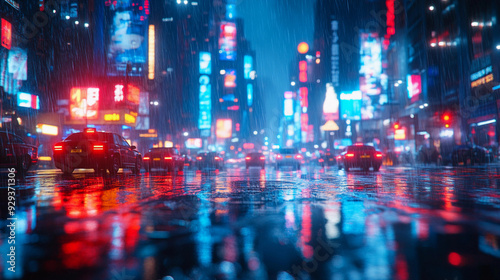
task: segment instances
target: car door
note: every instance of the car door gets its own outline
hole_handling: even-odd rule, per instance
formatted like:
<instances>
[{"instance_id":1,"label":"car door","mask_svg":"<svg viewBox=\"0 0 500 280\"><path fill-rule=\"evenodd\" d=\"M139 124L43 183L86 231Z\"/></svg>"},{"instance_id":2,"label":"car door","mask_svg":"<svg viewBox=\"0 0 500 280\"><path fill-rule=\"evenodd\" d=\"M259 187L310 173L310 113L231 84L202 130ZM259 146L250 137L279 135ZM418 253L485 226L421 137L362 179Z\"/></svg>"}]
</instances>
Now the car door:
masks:
<instances>
[{"instance_id":1,"label":"car door","mask_svg":"<svg viewBox=\"0 0 500 280\"><path fill-rule=\"evenodd\" d=\"M123 146L122 140L120 136L116 134L113 134L114 141L116 148L116 152L120 155L121 163L122 167L124 167L128 161L126 147Z\"/></svg>"},{"instance_id":2,"label":"car door","mask_svg":"<svg viewBox=\"0 0 500 280\"><path fill-rule=\"evenodd\" d=\"M122 144L126 157L126 165L129 167L134 165L135 163L135 161L134 152L129 144L123 137L119 136L121 140Z\"/></svg>"}]
</instances>

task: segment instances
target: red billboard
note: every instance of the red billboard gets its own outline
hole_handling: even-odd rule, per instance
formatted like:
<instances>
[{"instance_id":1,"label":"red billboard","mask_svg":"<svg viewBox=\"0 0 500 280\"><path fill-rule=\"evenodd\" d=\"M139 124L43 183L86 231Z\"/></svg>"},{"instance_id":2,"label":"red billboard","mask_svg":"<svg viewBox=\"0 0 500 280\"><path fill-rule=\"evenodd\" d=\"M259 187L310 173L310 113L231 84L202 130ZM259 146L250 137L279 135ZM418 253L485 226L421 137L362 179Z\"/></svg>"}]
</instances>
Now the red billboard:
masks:
<instances>
[{"instance_id":1,"label":"red billboard","mask_svg":"<svg viewBox=\"0 0 500 280\"><path fill-rule=\"evenodd\" d=\"M422 91L421 79L421 75L408 75L407 78L407 82L408 98L412 100L411 101L412 103L419 100L420 95Z\"/></svg>"},{"instance_id":2,"label":"red billboard","mask_svg":"<svg viewBox=\"0 0 500 280\"><path fill-rule=\"evenodd\" d=\"M11 23L6 20L2 18L1 21L1 45L6 48L10 50L11 49L12 35L12 27Z\"/></svg>"},{"instance_id":3,"label":"red billboard","mask_svg":"<svg viewBox=\"0 0 500 280\"><path fill-rule=\"evenodd\" d=\"M70 94L70 115L73 120L86 119L98 119L99 101L99 88L72 88Z\"/></svg>"}]
</instances>

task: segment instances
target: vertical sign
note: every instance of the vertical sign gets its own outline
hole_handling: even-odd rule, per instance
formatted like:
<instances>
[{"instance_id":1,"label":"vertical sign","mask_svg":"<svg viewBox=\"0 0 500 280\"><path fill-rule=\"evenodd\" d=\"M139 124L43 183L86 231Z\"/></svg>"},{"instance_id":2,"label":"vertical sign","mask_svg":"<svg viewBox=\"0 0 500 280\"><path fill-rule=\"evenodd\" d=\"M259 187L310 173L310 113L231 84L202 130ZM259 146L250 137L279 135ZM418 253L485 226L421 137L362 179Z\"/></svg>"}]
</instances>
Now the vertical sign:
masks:
<instances>
[{"instance_id":1,"label":"vertical sign","mask_svg":"<svg viewBox=\"0 0 500 280\"><path fill-rule=\"evenodd\" d=\"M1 21L1 45L6 48L10 50L11 49L12 35L12 28L11 23L6 20L2 18Z\"/></svg>"},{"instance_id":2,"label":"vertical sign","mask_svg":"<svg viewBox=\"0 0 500 280\"><path fill-rule=\"evenodd\" d=\"M211 74L211 54L208 52L200 52L199 57L199 72L201 75L199 79L199 112L198 127L201 131L202 136L209 136L211 128L211 86L210 79L209 75Z\"/></svg>"},{"instance_id":3,"label":"vertical sign","mask_svg":"<svg viewBox=\"0 0 500 280\"><path fill-rule=\"evenodd\" d=\"M154 79L155 72L154 74L155 68L155 26L153 25L149 25L149 32L148 37L149 41L148 48L148 79L153 80L151 79Z\"/></svg>"},{"instance_id":4,"label":"vertical sign","mask_svg":"<svg viewBox=\"0 0 500 280\"><path fill-rule=\"evenodd\" d=\"M332 84L334 88L338 88L339 86L339 45L338 40L339 42L338 29L338 21L334 20L332 21L331 22L332 36L331 55L331 66Z\"/></svg>"}]
</instances>

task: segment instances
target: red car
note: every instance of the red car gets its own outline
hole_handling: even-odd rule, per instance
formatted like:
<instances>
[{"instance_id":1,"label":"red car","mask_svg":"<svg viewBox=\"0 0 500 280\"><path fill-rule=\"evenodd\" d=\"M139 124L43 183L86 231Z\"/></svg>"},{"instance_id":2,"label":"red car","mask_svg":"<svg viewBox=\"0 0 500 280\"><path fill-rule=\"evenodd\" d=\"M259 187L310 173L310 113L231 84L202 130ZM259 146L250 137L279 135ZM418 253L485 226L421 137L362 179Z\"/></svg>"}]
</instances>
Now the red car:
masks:
<instances>
[{"instance_id":1,"label":"red car","mask_svg":"<svg viewBox=\"0 0 500 280\"><path fill-rule=\"evenodd\" d=\"M75 169L82 168L94 169L96 173L102 171L108 170L114 176L120 168L129 168L136 174L140 174L141 165L142 161L141 154L137 151L135 146L131 146L118 134L106 132L98 132L93 128L87 128L82 132L74 133L69 136L63 141L55 144L53 150L53 157L55 166L63 171L64 174L71 174Z\"/></svg>"},{"instance_id":2,"label":"red car","mask_svg":"<svg viewBox=\"0 0 500 280\"><path fill-rule=\"evenodd\" d=\"M342 152L337 158L338 165L339 169L345 168L346 171L348 171L352 168L360 168L366 171L371 167L372 167L374 171L379 171L382 164L382 153L378 151L372 146L361 144L356 144L351 146L346 147Z\"/></svg>"},{"instance_id":3,"label":"red car","mask_svg":"<svg viewBox=\"0 0 500 280\"><path fill-rule=\"evenodd\" d=\"M30 167L36 164L38 160L38 151L36 146L28 144L20 137L10 133L6 132L0 132L0 167L7 168L16 168L16 171L24 175L28 171Z\"/></svg>"},{"instance_id":4,"label":"red car","mask_svg":"<svg viewBox=\"0 0 500 280\"><path fill-rule=\"evenodd\" d=\"M158 168L165 169L170 172L176 169L183 172L184 166L184 157L180 154L178 150L174 148L153 148L146 153L143 159L145 168L148 173L154 168Z\"/></svg>"}]
</instances>

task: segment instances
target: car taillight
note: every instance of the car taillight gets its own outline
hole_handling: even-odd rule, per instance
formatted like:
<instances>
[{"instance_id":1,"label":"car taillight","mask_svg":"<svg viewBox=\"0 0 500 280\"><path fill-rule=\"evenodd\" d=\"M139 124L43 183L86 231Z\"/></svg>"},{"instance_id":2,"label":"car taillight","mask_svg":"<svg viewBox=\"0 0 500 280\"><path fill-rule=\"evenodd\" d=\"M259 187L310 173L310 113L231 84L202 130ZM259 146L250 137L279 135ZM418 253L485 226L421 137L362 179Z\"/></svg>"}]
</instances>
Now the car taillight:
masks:
<instances>
[{"instance_id":1,"label":"car taillight","mask_svg":"<svg viewBox=\"0 0 500 280\"><path fill-rule=\"evenodd\" d=\"M279 154L277 155L276 156L277 159L282 159L282 155Z\"/></svg>"},{"instance_id":2,"label":"car taillight","mask_svg":"<svg viewBox=\"0 0 500 280\"><path fill-rule=\"evenodd\" d=\"M202 157L196 157L197 160L202 160Z\"/></svg>"},{"instance_id":3,"label":"car taillight","mask_svg":"<svg viewBox=\"0 0 500 280\"><path fill-rule=\"evenodd\" d=\"M354 154L352 153L348 153L347 155L346 153L346 157L354 157Z\"/></svg>"},{"instance_id":4,"label":"car taillight","mask_svg":"<svg viewBox=\"0 0 500 280\"><path fill-rule=\"evenodd\" d=\"M376 156L378 158L382 158L382 153L377 153Z\"/></svg>"},{"instance_id":5,"label":"car taillight","mask_svg":"<svg viewBox=\"0 0 500 280\"><path fill-rule=\"evenodd\" d=\"M339 156L336 157L336 159L340 160L341 158L340 154Z\"/></svg>"},{"instance_id":6,"label":"car taillight","mask_svg":"<svg viewBox=\"0 0 500 280\"><path fill-rule=\"evenodd\" d=\"M165 160L172 160L172 157L164 157Z\"/></svg>"},{"instance_id":7,"label":"car taillight","mask_svg":"<svg viewBox=\"0 0 500 280\"><path fill-rule=\"evenodd\" d=\"M219 160L220 158L217 156L214 157L215 160Z\"/></svg>"},{"instance_id":8,"label":"car taillight","mask_svg":"<svg viewBox=\"0 0 500 280\"><path fill-rule=\"evenodd\" d=\"M260 159L261 160L265 160L265 156L261 156Z\"/></svg>"},{"instance_id":9,"label":"car taillight","mask_svg":"<svg viewBox=\"0 0 500 280\"><path fill-rule=\"evenodd\" d=\"M54 147L54 151L62 151L63 150L63 146L61 145L57 145L55 146Z\"/></svg>"},{"instance_id":10,"label":"car taillight","mask_svg":"<svg viewBox=\"0 0 500 280\"><path fill-rule=\"evenodd\" d=\"M146 156L142 159L145 160L150 160L150 157L148 156Z\"/></svg>"},{"instance_id":11,"label":"car taillight","mask_svg":"<svg viewBox=\"0 0 500 280\"><path fill-rule=\"evenodd\" d=\"M249 160L252 158L248 156L244 159Z\"/></svg>"},{"instance_id":12,"label":"car taillight","mask_svg":"<svg viewBox=\"0 0 500 280\"><path fill-rule=\"evenodd\" d=\"M93 145L93 151L104 151L104 145L100 144L98 145Z\"/></svg>"},{"instance_id":13,"label":"car taillight","mask_svg":"<svg viewBox=\"0 0 500 280\"><path fill-rule=\"evenodd\" d=\"M302 159L303 158L302 155L298 154L296 156L295 154L295 159Z\"/></svg>"}]
</instances>

